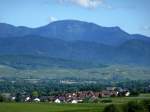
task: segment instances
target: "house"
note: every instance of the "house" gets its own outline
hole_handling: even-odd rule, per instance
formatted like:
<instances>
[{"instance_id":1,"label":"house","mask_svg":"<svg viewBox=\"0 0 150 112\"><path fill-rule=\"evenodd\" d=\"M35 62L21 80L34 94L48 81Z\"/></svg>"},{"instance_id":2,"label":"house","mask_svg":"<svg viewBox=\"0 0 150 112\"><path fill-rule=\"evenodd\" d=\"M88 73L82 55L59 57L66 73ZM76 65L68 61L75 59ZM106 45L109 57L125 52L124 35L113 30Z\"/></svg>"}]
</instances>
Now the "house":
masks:
<instances>
[{"instance_id":1,"label":"house","mask_svg":"<svg viewBox=\"0 0 150 112\"><path fill-rule=\"evenodd\" d=\"M111 95L109 91L105 90L104 89L101 93L101 97L110 97Z\"/></svg>"},{"instance_id":2,"label":"house","mask_svg":"<svg viewBox=\"0 0 150 112\"><path fill-rule=\"evenodd\" d=\"M11 97L11 100L14 101L16 100L16 97L12 96L14 97Z\"/></svg>"},{"instance_id":3,"label":"house","mask_svg":"<svg viewBox=\"0 0 150 112\"><path fill-rule=\"evenodd\" d=\"M31 98L30 97L26 97L25 100L25 102L27 102L31 100Z\"/></svg>"},{"instance_id":4,"label":"house","mask_svg":"<svg viewBox=\"0 0 150 112\"><path fill-rule=\"evenodd\" d=\"M126 97L130 96L130 92L128 90L125 94Z\"/></svg>"},{"instance_id":5,"label":"house","mask_svg":"<svg viewBox=\"0 0 150 112\"><path fill-rule=\"evenodd\" d=\"M71 103L73 104L77 104L79 102L76 100L72 100Z\"/></svg>"},{"instance_id":6,"label":"house","mask_svg":"<svg viewBox=\"0 0 150 112\"><path fill-rule=\"evenodd\" d=\"M84 101L82 100L78 100L78 103L82 103Z\"/></svg>"},{"instance_id":7,"label":"house","mask_svg":"<svg viewBox=\"0 0 150 112\"><path fill-rule=\"evenodd\" d=\"M36 98L32 101L39 102L40 102L40 99L38 98Z\"/></svg>"},{"instance_id":8,"label":"house","mask_svg":"<svg viewBox=\"0 0 150 112\"><path fill-rule=\"evenodd\" d=\"M57 103L61 103L62 102L58 99L57 99L53 102Z\"/></svg>"}]
</instances>

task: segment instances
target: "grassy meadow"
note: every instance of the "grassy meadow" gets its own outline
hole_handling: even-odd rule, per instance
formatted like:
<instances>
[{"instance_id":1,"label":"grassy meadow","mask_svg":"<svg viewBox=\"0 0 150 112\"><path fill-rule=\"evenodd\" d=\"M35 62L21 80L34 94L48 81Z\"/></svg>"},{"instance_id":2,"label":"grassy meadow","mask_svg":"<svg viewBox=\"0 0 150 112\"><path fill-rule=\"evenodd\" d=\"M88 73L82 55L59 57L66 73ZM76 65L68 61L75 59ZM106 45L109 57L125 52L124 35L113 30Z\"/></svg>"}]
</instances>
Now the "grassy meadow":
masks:
<instances>
[{"instance_id":1,"label":"grassy meadow","mask_svg":"<svg viewBox=\"0 0 150 112\"><path fill-rule=\"evenodd\" d=\"M1 103L0 106L0 112L102 112L103 108L104 108L104 104L59 104L43 103Z\"/></svg>"}]
</instances>

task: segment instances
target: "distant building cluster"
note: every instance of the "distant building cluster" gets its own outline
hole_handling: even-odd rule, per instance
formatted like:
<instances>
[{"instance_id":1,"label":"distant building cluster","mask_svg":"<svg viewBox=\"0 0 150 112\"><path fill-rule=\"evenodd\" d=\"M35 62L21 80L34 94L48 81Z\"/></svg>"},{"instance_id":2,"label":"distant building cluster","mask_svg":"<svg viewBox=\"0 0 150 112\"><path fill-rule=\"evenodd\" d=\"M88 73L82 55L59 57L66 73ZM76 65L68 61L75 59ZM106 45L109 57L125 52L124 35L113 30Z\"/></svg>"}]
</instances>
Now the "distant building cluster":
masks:
<instances>
[{"instance_id":1,"label":"distant building cluster","mask_svg":"<svg viewBox=\"0 0 150 112\"><path fill-rule=\"evenodd\" d=\"M107 87L106 89L99 92L87 91L80 91L69 93L63 93L59 95L53 96L47 96L33 97L25 95L22 95L21 97L21 101L24 102L43 102L60 103L73 103L71 104L81 103L85 101L87 99L89 99L93 101L97 99L108 97L113 97L126 96L126 97L130 96L130 92L126 89L123 89L119 87ZM17 97L18 96L11 96L11 98L12 102L13 100L15 101ZM10 96L8 93L3 95L7 95L7 97L10 97Z\"/></svg>"}]
</instances>

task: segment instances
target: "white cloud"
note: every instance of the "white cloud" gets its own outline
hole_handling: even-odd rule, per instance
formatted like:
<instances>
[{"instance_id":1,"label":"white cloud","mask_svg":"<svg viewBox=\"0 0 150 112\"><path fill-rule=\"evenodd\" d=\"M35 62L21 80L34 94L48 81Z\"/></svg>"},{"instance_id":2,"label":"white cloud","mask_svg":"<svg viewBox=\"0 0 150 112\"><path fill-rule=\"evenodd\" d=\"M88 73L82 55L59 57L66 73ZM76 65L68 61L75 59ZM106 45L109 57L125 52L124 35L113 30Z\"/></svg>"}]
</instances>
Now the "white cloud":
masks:
<instances>
[{"instance_id":1,"label":"white cloud","mask_svg":"<svg viewBox=\"0 0 150 112\"><path fill-rule=\"evenodd\" d=\"M70 3L81 6L81 7L88 8L95 8L102 4L103 0L59 0L60 3Z\"/></svg>"},{"instance_id":2,"label":"white cloud","mask_svg":"<svg viewBox=\"0 0 150 112\"><path fill-rule=\"evenodd\" d=\"M55 17L51 16L48 18L49 22L53 22L58 20L55 18Z\"/></svg>"}]
</instances>

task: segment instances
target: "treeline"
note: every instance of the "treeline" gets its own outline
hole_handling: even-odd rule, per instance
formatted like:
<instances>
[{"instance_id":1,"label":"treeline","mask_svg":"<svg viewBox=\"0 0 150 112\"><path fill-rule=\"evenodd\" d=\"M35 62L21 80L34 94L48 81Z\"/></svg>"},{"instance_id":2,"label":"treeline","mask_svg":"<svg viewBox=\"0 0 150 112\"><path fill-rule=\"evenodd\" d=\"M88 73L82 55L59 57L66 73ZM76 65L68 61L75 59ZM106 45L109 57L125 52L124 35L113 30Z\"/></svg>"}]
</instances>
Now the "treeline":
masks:
<instances>
[{"instance_id":1,"label":"treeline","mask_svg":"<svg viewBox=\"0 0 150 112\"><path fill-rule=\"evenodd\" d=\"M96 83L78 83L66 84L60 83L60 80L43 80L39 81L35 80L26 81L22 79L19 79L15 80L10 80L0 81L0 93L9 93L13 94L22 93L30 95L35 91L37 92L39 96L43 96L54 95L65 92L85 91L99 91L103 90L107 87L116 87L127 88L132 94L130 95L137 95L140 93L149 93L150 91L150 82L149 80L145 81L128 81L116 83L111 84L113 83L108 84L102 83L100 81Z\"/></svg>"}]
</instances>

